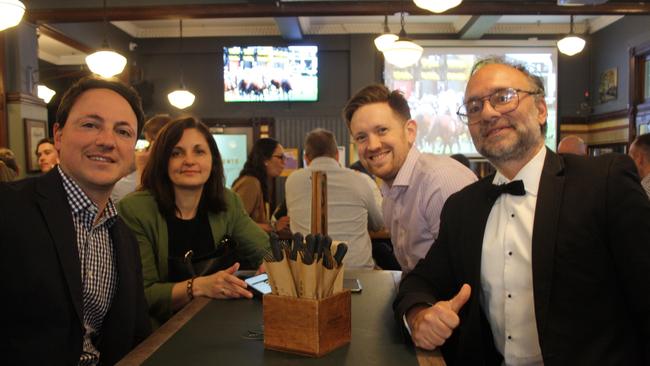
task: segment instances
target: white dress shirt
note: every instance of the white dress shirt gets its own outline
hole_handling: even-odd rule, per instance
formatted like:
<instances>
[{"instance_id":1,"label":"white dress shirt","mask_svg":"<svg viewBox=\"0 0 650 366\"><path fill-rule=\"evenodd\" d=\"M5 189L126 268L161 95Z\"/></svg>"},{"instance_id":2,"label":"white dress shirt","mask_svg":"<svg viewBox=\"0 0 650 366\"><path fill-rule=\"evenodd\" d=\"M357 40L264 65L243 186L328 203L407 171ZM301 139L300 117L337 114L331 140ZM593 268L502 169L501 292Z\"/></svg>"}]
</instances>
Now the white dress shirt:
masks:
<instances>
[{"instance_id":1,"label":"white dress shirt","mask_svg":"<svg viewBox=\"0 0 650 366\"><path fill-rule=\"evenodd\" d=\"M536 324L532 272L532 233L540 178L547 149L543 148L524 166L512 180L523 180L526 193L522 196L503 194L497 199L488 217L483 240L481 264L481 303L489 321L497 349L504 357L505 365L543 365ZM505 176L497 172L493 181L496 185L510 182Z\"/></svg>"}]
</instances>

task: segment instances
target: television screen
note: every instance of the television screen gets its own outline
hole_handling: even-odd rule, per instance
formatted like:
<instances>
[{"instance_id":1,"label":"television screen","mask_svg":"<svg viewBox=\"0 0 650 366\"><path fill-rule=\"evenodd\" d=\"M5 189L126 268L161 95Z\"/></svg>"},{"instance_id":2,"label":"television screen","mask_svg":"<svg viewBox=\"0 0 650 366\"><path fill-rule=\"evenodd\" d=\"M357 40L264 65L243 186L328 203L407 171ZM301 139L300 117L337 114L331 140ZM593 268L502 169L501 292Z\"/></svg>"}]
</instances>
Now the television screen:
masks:
<instances>
[{"instance_id":1,"label":"television screen","mask_svg":"<svg viewBox=\"0 0 650 366\"><path fill-rule=\"evenodd\" d=\"M391 89L400 89L408 100L412 118L416 120L418 128L415 144L420 151L441 154L453 154L460 153L475 157L479 156L473 145L467 126L457 118L456 111L463 101L465 89L471 68L475 61L489 55L503 55L508 59L524 65L534 73L542 78L545 84L546 98L548 109L546 145L555 151L557 116L557 55L555 47L489 47L485 45L477 44L473 47L424 47L424 54L417 65L401 69L386 63L384 71L385 85Z\"/></svg>"},{"instance_id":2,"label":"television screen","mask_svg":"<svg viewBox=\"0 0 650 366\"><path fill-rule=\"evenodd\" d=\"M286 101L318 101L318 46L294 46L282 47L260 46L250 46L248 47L223 47L224 69L224 102L263 102Z\"/></svg>"}]
</instances>

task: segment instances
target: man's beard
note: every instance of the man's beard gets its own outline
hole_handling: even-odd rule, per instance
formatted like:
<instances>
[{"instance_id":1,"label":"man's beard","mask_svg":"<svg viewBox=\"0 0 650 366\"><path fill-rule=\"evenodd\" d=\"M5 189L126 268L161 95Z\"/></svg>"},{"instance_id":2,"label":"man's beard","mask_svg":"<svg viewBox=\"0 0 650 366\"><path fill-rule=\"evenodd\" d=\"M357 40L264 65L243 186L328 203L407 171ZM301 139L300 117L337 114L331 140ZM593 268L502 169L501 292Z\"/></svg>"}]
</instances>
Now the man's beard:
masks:
<instances>
[{"instance_id":1,"label":"man's beard","mask_svg":"<svg viewBox=\"0 0 650 366\"><path fill-rule=\"evenodd\" d=\"M479 153L493 163L498 164L522 159L528 155L533 148L539 144L541 138L541 133L537 134L521 125L515 125L509 123L513 128L517 138L513 144L505 145L483 143L478 149ZM483 128L481 128L480 134L483 135ZM489 125L485 127L485 129L489 128Z\"/></svg>"}]
</instances>

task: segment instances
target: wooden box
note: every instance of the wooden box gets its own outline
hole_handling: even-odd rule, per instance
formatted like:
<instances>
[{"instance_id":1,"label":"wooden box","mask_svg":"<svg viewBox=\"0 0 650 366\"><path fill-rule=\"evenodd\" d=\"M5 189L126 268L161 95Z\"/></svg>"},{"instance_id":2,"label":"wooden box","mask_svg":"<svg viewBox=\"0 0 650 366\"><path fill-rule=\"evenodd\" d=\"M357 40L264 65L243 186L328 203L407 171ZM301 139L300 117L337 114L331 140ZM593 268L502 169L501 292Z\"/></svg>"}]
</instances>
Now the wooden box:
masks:
<instances>
[{"instance_id":1,"label":"wooden box","mask_svg":"<svg viewBox=\"0 0 650 366\"><path fill-rule=\"evenodd\" d=\"M319 300L296 298L268 294L263 297L264 348L316 357L320 357L339 347L349 343L351 338L351 298L349 289L324 299Z\"/></svg>"}]
</instances>

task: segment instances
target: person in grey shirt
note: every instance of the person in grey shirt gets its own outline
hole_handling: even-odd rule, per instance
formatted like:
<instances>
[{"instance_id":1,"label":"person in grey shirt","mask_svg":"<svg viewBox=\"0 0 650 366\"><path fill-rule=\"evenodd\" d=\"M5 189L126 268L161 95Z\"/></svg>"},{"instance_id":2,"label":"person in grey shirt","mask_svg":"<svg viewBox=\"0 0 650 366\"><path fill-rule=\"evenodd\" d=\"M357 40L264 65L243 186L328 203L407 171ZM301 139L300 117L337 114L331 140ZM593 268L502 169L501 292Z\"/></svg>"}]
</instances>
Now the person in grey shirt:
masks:
<instances>
[{"instance_id":1,"label":"person in grey shirt","mask_svg":"<svg viewBox=\"0 0 650 366\"><path fill-rule=\"evenodd\" d=\"M288 214L292 231L306 234L310 232L311 216L311 176L313 171L324 171L327 176L327 189L328 235L335 241L344 241L348 243L349 249L344 261L347 268L373 268L372 247L368 229L375 231L381 229L383 225L381 210L381 196L375 183L367 175L340 166L338 162L338 151L335 138L331 132L323 129L317 129L308 133L305 142L305 156L308 166L293 173L288 177L285 188Z\"/></svg>"}]
</instances>

